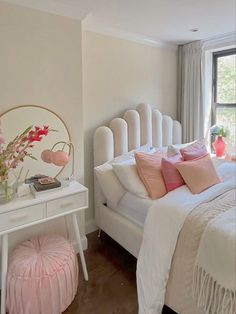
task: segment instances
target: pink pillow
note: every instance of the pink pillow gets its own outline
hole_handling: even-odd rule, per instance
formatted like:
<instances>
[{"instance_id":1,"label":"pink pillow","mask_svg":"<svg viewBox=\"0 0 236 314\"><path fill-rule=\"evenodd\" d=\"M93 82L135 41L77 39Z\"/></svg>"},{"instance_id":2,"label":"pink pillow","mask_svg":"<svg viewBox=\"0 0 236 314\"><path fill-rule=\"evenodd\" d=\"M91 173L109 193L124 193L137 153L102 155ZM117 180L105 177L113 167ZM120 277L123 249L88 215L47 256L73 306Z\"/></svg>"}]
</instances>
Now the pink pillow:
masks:
<instances>
[{"instance_id":1,"label":"pink pillow","mask_svg":"<svg viewBox=\"0 0 236 314\"><path fill-rule=\"evenodd\" d=\"M193 159L201 157L207 154L208 152L203 140L197 140L197 141L188 146L184 148L180 149L180 152L184 160L193 160Z\"/></svg>"},{"instance_id":2,"label":"pink pillow","mask_svg":"<svg viewBox=\"0 0 236 314\"><path fill-rule=\"evenodd\" d=\"M180 154L177 154L177 155L167 158L162 158L161 167L162 172L166 188L168 192L169 192L185 184L185 183L182 177L176 167L175 164L183 160Z\"/></svg>"},{"instance_id":3,"label":"pink pillow","mask_svg":"<svg viewBox=\"0 0 236 314\"><path fill-rule=\"evenodd\" d=\"M164 154L158 152L153 154L149 154L140 152L136 152L135 154L136 164L137 170L140 177L147 190L150 197L150 198L155 199L160 198L166 194L167 193L163 177L161 171L161 161L163 156L164 158Z\"/></svg>"},{"instance_id":4,"label":"pink pillow","mask_svg":"<svg viewBox=\"0 0 236 314\"><path fill-rule=\"evenodd\" d=\"M188 187L193 194L198 194L204 190L216 184L221 182L218 176L212 161L209 154L204 156L193 160L176 163L176 167L179 171Z\"/></svg>"}]
</instances>

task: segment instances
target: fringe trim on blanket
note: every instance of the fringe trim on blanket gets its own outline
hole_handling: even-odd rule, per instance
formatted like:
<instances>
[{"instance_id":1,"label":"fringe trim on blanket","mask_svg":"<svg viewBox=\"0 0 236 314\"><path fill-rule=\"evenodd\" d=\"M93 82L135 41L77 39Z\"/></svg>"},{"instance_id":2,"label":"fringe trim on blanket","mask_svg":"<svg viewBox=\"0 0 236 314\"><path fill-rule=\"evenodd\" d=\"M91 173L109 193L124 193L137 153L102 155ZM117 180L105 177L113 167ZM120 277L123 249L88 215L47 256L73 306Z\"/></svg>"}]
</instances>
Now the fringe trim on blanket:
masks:
<instances>
[{"instance_id":1,"label":"fringe trim on blanket","mask_svg":"<svg viewBox=\"0 0 236 314\"><path fill-rule=\"evenodd\" d=\"M193 297L196 299L198 307L203 309L206 314L232 314L236 313L236 291L226 289L216 282L213 277L200 267L195 266L194 270L193 283Z\"/></svg>"}]
</instances>

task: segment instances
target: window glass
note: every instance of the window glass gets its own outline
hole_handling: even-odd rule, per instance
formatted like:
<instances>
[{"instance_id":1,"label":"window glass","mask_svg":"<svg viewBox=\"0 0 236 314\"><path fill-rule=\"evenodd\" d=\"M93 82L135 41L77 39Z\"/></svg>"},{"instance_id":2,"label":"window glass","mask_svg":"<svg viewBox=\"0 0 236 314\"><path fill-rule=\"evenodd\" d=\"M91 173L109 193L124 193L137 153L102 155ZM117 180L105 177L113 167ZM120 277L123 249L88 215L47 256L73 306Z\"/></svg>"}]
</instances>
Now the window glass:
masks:
<instances>
[{"instance_id":1,"label":"window glass","mask_svg":"<svg viewBox=\"0 0 236 314\"><path fill-rule=\"evenodd\" d=\"M217 93L216 102L219 103L223 103L227 104L236 103L236 85L235 87L236 81L236 54L231 55L219 57L217 59Z\"/></svg>"}]
</instances>

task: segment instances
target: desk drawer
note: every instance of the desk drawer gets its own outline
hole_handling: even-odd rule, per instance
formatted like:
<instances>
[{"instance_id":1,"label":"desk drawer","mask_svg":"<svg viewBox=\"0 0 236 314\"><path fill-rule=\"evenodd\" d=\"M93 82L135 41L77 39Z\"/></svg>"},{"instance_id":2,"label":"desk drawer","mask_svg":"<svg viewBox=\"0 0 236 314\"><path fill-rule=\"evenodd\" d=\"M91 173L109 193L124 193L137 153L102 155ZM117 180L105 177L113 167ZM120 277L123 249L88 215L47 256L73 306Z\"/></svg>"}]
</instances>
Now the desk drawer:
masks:
<instances>
[{"instance_id":1,"label":"desk drawer","mask_svg":"<svg viewBox=\"0 0 236 314\"><path fill-rule=\"evenodd\" d=\"M65 213L72 210L87 206L87 195L86 191L80 193L55 200L47 202L47 217L48 217Z\"/></svg>"},{"instance_id":2,"label":"desk drawer","mask_svg":"<svg viewBox=\"0 0 236 314\"><path fill-rule=\"evenodd\" d=\"M0 214L0 231L5 231L3 230L11 229L15 227L27 224L34 221L39 220L43 218L43 213L44 205L42 204L38 204L36 205L31 206L23 208L22 208L12 211L6 213Z\"/></svg>"}]
</instances>

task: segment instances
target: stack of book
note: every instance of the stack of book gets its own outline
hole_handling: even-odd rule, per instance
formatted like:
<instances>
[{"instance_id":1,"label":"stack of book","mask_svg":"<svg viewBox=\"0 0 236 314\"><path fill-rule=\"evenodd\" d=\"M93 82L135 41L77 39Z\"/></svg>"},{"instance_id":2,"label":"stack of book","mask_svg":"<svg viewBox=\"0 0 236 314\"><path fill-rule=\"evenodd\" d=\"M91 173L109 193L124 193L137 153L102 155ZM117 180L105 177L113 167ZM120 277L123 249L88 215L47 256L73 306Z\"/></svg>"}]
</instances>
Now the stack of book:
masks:
<instances>
[{"instance_id":1,"label":"stack of book","mask_svg":"<svg viewBox=\"0 0 236 314\"><path fill-rule=\"evenodd\" d=\"M48 177L46 176L47 177L42 177L31 181L30 184L30 188L32 193L35 197L42 194L47 193L48 191L61 189L62 187L62 185L60 181L55 178Z\"/></svg>"}]
</instances>

